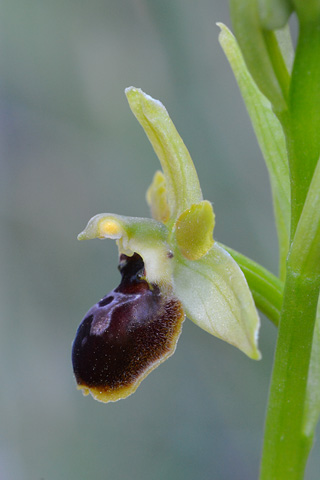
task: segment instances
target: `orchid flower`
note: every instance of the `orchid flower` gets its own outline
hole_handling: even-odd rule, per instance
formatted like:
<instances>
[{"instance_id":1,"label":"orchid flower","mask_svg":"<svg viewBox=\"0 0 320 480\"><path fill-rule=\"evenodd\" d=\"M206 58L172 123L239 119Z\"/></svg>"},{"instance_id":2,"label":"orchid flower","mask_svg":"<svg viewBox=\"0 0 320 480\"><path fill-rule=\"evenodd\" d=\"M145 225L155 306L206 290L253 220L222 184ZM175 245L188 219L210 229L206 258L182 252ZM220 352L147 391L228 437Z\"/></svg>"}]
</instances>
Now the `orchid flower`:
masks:
<instances>
[{"instance_id":1,"label":"orchid flower","mask_svg":"<svg viewBox=\"0 0 320 480\"><path fill-rule=\"evenodd\" d=\"M106 213L95 215L77 239L108 238L116 240L119 251L119 268L122 278L120 285L107 295L88 311L79 327L73 344L72 357L74 372L78 387L85 395L91 393L94 398L103 402L115 401L126 397L133 393L148 374L161 363L174 353L185 316L207 332L237 347L252 359L260 359L260 353L257 346L259 319L252 296L243 273L234 259L213 238L215 218L211 203L203 198L196 170L188 151L163 105L137 88L131 87L125 91L131 109L147 135L161 163L162 171L157 171L146 195L153 219L129 217Z\"/></svg>"}]
</instances>

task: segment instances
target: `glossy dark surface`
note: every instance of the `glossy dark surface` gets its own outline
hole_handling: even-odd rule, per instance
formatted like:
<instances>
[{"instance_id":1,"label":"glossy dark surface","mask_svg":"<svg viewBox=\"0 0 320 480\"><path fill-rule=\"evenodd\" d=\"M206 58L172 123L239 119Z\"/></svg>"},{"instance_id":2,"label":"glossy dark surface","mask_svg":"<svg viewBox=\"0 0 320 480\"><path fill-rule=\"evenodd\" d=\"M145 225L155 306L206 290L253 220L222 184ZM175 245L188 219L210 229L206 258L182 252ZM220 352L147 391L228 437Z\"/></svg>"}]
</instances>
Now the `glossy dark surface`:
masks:
<instances>
[{"instance_id":1,"label":"glossy dark surface","mask_svg":"<svg viewBox=\"0 0 320 480\"><path fill-rule=\"evenodd\" d=\"M146 374L150 367L172 352L179 334L184 316L180 303L175 299L164 296L156 285L150 285L143 277L144 273L144 265L141 258L137 253L130 257L121 255L119 268L122 278L120 285L101 300L89 310L79 327L73 344L72 359L75 376L79 385L109 391L133 384Z\"/></svg>"}]
</instances>

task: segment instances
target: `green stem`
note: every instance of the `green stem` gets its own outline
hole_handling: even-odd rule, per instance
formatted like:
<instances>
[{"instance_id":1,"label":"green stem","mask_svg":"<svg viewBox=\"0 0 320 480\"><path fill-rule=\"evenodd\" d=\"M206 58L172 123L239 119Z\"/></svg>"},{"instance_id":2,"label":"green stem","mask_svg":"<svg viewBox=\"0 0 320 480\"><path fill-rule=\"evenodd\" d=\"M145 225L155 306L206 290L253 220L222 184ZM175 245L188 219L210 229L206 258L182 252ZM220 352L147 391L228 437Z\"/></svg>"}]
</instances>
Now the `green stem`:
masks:
<instances>
[{"instance_id":1,"label":"green stem","mask_svg":"<svg viewBox=\"0 0 320 480\"><path fill-rule=\"evenodd\" d=\"M295 232L313 174L316 165L320 154L320 60L320 21L318 17L312 22L300 22L300 32L296 52L290 88L290 120L289 131L286 132L289 157L291 179L292 211L292 239Z\"/></svg>"},{"instance_id":2,"label":"green stem","mask_svg":"<svg viewBox=\"0 0 320 480\"><path fill-rule=\"evenodd\" d=\"M270 272L259 264L227 246L221 245L237 262L245 276L257 307L265 315L277 326L279 322L282 302L283 290L283 282Z\"/></svg>"},{"instance_id":3,"label":"green stem","mask_svg":"<svg viewBox=\"0 0 320 480\"><path fill-rule=\"evenodd\" d=\"M308 437L303 434L303 418L314 327L319 291L319 281L297 273L291 269L289 257L279 330L266 420L264 445L261 466L260 480L302 480L308 456L312 443L312 437Z\"/></svg>"}]
</instances>

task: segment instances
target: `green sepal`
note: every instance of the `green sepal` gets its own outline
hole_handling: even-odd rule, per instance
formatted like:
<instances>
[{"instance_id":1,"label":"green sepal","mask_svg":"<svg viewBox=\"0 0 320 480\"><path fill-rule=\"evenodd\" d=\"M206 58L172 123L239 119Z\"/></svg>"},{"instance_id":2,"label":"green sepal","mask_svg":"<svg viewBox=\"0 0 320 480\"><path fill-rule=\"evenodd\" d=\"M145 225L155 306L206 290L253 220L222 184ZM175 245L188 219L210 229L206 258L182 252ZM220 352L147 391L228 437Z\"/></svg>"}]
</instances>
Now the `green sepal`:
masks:
<instances>
[{"instance_id":1,"label":"green sepal","mask_svg":"<svg viewBox=\"0 0 320 480\"><path fill-rule=\"evenodd\" d=\"M208 252L213 245L213 231L215 222L215 218L211 203L207 201L203 201L197 204L194 204L180 215L175 224L175 236L177 244L184 257L190 260L198 260Z\"/></svg>"},{"instance_id":2,"label":"green sepal","mask_svg":"<svg viewBox=\"0 0 320 480\"><path fill-rule=\"evenodd\" d=\"M128 87L125 91L131 110L143 128L157 155L160 161L166 181L167 197L168 204L170 207L170 217L175 220L180 214L194 203L200 202L203 198L197 174L193 162L187 149L169 116L167 111L161 102L144 93L140 88Z\"/></svg>"},{"instance_id":3,"label":"green sepal","mask_svg":"<svg viewBox=\"0 0 320 480\"><path fill-rule=\"evenodd\" d=\"M261 356L257 346L260 321L252 296L244 276L239 266L227 252L215 242L212 249L198 261L189 261L181 255L175 259L173 266L173 277L175 294L182 304L189 319L201 328L213 335L237 347L252 359L260 359Z\"/></svg>"},{"instance_id":4,"label":"green sepal","mask_svg":"<svg viewBox=\"0 0 320 480\"><path fill-rule=\"evenodd\" d=\"M279 325L283 296L284 283L280 279L256 262L233 249L224 245L220 244L234 259L238 264L245 276L256 306L269 320L273 322L275 326Z\"/></svg>"}]
</instances>

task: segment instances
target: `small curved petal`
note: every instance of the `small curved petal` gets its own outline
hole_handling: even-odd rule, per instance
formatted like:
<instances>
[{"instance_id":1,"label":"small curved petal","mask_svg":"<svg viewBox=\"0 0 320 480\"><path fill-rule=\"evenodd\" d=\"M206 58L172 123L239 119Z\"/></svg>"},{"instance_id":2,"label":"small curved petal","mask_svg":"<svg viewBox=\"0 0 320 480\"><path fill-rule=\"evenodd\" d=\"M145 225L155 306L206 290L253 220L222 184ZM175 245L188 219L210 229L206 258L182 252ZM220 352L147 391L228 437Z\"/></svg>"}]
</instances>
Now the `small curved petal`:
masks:
<instances>
[{"instance_id":1,"label":"small curved petal","mask_svg":"<svg viewBox=\"0 0 320 480\"><path fill-rule=\"evenodd\" d=\"M261 356L257 346L259 325L260 325L258 314L250 291L244 276L238 265L224 249L215 243L210 251L198 261L190 261L182 257L175 260L173 273L175 293L181 302L188 317L197 325L213 335L237 347L252 359L260 359Z\"/></svg>"},{"instance_id":2,"label":"small curved petal","mask_svg":"<svg viewBox=\"0 0 320 480\"><path fill-rule=\"evenodd\" d=\"M211 203L207 201L203 201L197 204L194 204L188 209L183 212L177 220L175 227L175 233L177 244L183 256L190 260L197 260L204 256L212 247L214 242L213 237L213 231L215 222L215 218Z\"/></svg>"},{"instance_id":3,"label":"small curved petal","mask_svg":"<svg viewBox=\"0 0 320 480\"><path fill-rule=\"evenodd\" d=\"M146 193L146 199L151 212L152 217L156 220L165 223L169 220L170 216L170 208L168 204L167 199L166 183L164 175L161 171L157 171L154 176L153 180Z\"/></svg>"},{"instance_id":4,"label":"small curved petal","mask_svg":"<svg viewBox=\"0 0 320 480\"><path fill-rule=\"evenodd\" d=\"M131 110L143 128L151 143L160 161L166 181L166 185L171 218L175 218L194 203L199 203L202 199L202 194L197 174L193 163L189 153L184 143L176 129L165 108L161 102L144 93L141 89L133 87L128 87L125 91Z\"/></svg>"}]
</instances>

